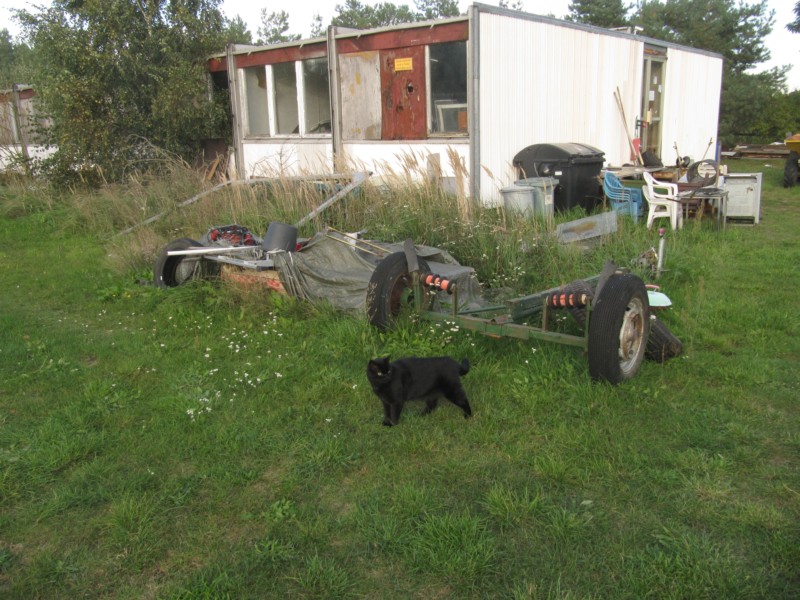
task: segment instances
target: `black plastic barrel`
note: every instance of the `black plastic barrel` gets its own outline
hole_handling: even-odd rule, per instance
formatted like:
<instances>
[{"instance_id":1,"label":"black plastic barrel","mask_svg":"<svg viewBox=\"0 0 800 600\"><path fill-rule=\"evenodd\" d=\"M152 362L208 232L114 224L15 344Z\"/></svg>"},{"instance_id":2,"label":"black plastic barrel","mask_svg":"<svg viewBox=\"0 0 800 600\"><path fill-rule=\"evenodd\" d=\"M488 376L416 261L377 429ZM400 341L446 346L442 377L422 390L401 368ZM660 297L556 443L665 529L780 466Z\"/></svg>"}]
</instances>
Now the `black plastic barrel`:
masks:
<instances>
[{"instance_id":1,"label":"black plastic barrel","mask_svg":"<svg viewBox=\"0 0 800 600\"><path fill-rule=\"evenodd\" d=\"M543 143L529 146L517 153L513 160L513 164L518 171L519 179L535 177L554 177L559 183L555 190L554 202L555 210L564 211L580 206L591 212L602 199L602 193L599 177L604 161L604 152L594 147L578 143Z\"/></svg>"},{"instance_id":2,"label":"black plastic barrel","mask_svg":"<svg viewBox=\"0 0 800 600\"><path fill-rule=\"evenodd\" d=\"M295 250L297 242L298 229L294 226L278 222L271 222L268 227L267 231L262 243L262 248L266 251L277 251L281 250L289 252Z\"/></svg>"}]
</instances>

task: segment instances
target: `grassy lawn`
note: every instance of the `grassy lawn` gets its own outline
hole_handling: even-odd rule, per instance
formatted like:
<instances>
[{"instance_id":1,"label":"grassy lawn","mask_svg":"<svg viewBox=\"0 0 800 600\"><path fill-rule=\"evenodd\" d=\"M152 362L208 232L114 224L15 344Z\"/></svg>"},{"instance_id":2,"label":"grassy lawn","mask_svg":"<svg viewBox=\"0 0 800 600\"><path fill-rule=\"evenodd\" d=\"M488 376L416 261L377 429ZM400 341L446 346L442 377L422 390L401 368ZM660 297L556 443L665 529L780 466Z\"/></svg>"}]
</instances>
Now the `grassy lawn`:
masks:
<instances>
[{"instance_id":1,"label":"grassy lawn","mask_svg":"<svg viewBox=\"0 0 800 600\"><path fill-rule=\"evenodd\" d=\"M761 225L734 225L719 233L705 220L668 235L663 289L675 304L662 318L684 342L684 355L663 365L647 362L634 380L617 387L592 383L581 351L561 345L491 338L408 321L382 335L360 317L253 291L239 292L207 283L163 291L146 285L153 254L165 240L186 235L197 238L212 224L240 222L261 227L274 210L235 191L218 203L201 203L121 240L112 233L157 212L151 186L64 197L15 185L0 187L0 332L0 596L7 598L779 598L800 598L800 323L797 294L800 289L800 188L782 189L782 164L740 160L729 164L731 171L764 172ZM481 280L525 294L595 273L608 257L624 265L659 241L656 233L624 220L618 233L590 252L547 242L537 223L515 223L486 210L454 224L450 207L368 194L332 210L329 216L341 228L365 226L376 239L414 239L447 248L462 262L477 267ZM382 411L364 376L368 359L389 353L393 356L449 354L474 365L464 382L475 416L468 421L448 402L426 417L412 404L397 428L381 427Z\"/></svg>"}]
</instances>

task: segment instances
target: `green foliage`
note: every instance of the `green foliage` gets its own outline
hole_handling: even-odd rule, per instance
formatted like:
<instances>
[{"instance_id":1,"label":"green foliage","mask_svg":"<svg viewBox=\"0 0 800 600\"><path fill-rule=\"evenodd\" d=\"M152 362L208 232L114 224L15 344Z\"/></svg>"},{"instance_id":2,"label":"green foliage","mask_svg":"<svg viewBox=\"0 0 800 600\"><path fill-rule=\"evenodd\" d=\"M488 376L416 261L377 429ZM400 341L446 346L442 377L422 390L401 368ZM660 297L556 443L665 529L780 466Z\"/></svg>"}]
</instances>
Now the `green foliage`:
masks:
<instances>
[{"instance_id":1,"label":"green foliage","mask_svg":"<svg viewBox=\"0 0 800 600\"><path fill-rule=\"evenodd\" d=\"M567 19L575 22L593 25L606 28L621 27L630 24L628 14L633 5L624 5L622 0L573 0L568 7L569 11Z\"/></svg>"},{"instance_id":2,"label":"green foliage","mask_svg":"<svg viewBox=\"0 0 800 600\"><path fill-rule=\"evenodd\" d=\"M770 54L765 45L766 36L771 32L774 21L774 11L768 11L766 0L750 5L742 3L738 4L731 0L667 0L663 2L645 2L635 18L635 23L643 28L643 35L723 54L727 72L741 73L769 59Z\"/></svg>"},{"instance_id":3,"label":"green foliage","mask_svg":"<svg viewBox=\"0 0 800 600\"><path fill-rule=\"evenodd\" d=\"M238 15L226 22L226 30L225 38L228 43L251 45L253 42L252 35L242 17Z\"/></svg>"},{"instance_id":4,"label":"green foliage","mask_svg":"<svg viewBox=\"0 0 800 600\"><path fill-rule=\"evenodd\" d=\"M500 0L498 4L499 7L514 10L523 10L523 4L522 0L516 0L510 4L508 0Z\"/></svg>"},{"instance_id":5,"label":"green foliage","mask_svg":"<svg viewBox=\"0 0 800 600\"><path fill-rule=\"evenodd\" d=\"M429 20L439 18L459 16L458 2L455 0L413 0L417 11L417 20Z\"/></svg>"},{"instance_id":6,"label":"green foliage","mask_svg":"<svg viewBox=\"0 0 800 600\"><path fill-rule=\"evenodd\" d=\"M786 24L786 28L790 31L796 33L800 33L800 0L798 0L795 4L793 11L795 15L795 19L790 23Z\"/></svg>"},{"instance_id":7,"label":"green foliage","mask_svg":"<svg viewBox=\"0 0 800 600\"><path fill-rule=\"evenodd\" d=\"M129 146L132 138L146 139L171 152L190 158L197 153L201 139L221 136L221 106L208 101L204 67L206 57L224 44L223 21L217 7L219 0L201 0L195 3L153 2L143 5L122 0L100 3L79 3L58 0L50 8L19 12L20 22L35 47L36 75L33 83L46 109L52 117L51 140L58 148L54 163L57 169L66 174L83 165L89 165L105 179L116 180L122 176L136 149Z\"/></svg>"},{"instance_id":8,"label":"green foliage","mask_svg":"<svg viewBox=\"0 0 800 600\"><path fill-rule=\"evenodd\" d=\"M267 9L261 9L261 24L258 29L258 44L270 45L284 42L293 41L300 39L300 35L295 34L287 35L286 32L289 28L289 15L286 11L282 10L278 12L267 12Z\"/></svg>"},{"instance_id":9,"label":"green foliage","mask_svg":"<svg viewBox=\"0 0 800 600\"><path fill-rule=\"evenodd\" d=\"M331 21L331 25L361 29L366 29L403 23L412 22L416 20L413 13L409 7L405 5L399 6L389 2L382 2L375 5L366 5L358 0L346 0L344 5L336 5L336 14Z\"/></svg>"},{"instance_id":10,"label":"green foliage","mask_svg":"<svg viewBox=\"0 0 800 600\"><path fill-rule=\"evenodd\" d=\"M27 84L31 82L34 68L32 62L33 58L31 48L26 44L22 42L15 43L7 29L1 29L0 34L0 90L10 90L13 84Z\"/></svg>"},{"instance_id":11,"label":"green foliage","mask_svg":"<svg viewBox=\"0 0 800 600\"><path fill-rule=\"evenodd\" d=\"M733 147L738 143L755 143L770 141L782 141L788 131L796 131L800 129L800 116L797 111L793 110L792 101L799 94L788 95L782 92L785 88L785 69L774 69L769 71L756 74L748 73L728 73L725 78L722 95L719 128L719 138L724 147Z\"/></svg>"},{"instance_id":12,"label":"green foliage","mask_svg":"<svg viewBox=\"0 0 800 600\"><path fill-rule=\"evenodd\" d=\"M310 35L312 38L319 37L323 35L324 31L323 21L321 15L317 13L313 17L311 26Z\"/></svg>"},{"instance_id":13,"label":"green foliage","mask_svg":"<svg viewBox=\"0 0 800 600\"><path fill-rule=\"evenodd\" d=\"M415 0L416 12L406 5L396 5L390 2L380 2L374 5L366 5L358 0L345 0L345 4L336 6L337 13L331 21L332 25L362 29L373 28L453 16L459 16L458 3L454 0Z\"/></svg>"}]
</instances>

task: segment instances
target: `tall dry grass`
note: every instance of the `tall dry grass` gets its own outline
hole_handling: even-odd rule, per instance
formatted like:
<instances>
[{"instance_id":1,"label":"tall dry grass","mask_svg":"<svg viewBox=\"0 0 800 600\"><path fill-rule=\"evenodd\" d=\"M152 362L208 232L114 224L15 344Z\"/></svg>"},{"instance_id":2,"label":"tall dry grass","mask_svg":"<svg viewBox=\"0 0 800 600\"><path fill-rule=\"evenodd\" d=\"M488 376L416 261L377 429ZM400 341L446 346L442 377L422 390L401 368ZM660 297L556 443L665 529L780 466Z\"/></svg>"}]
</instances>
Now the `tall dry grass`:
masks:
<instances>
[{"instance_id":1,"label":"tall dry grass","mask_svg":"<svg viewBox=\"0 0 800 600\"><path fill-rule=\"evenodd\" d=\"M463 264L473 265L482 281L493 287L506 287L520 293L601 269L602 261L582 249L558 244L552 233L554 224L540 219L524 218L503 209L477 206L464 188L467 171L456 151L448 152L449 170L455 177L444 177L442 166L420 152L410 151L401 156L402 169L380 164L382 175L371 179L301 227L300 235L308 237L328 225L344 231L364 231L367 238L394 242L409 238L417 242L447 249ZM270 221L296 223L317 209L325 199L349 183L347 176L338 179L313 173L289 177L261 168L261 177L245 182L210 178L207 170L193 168L181 159L152 150L144 164L132 169L124 184L107 185L97 190L74 190L68 194L57 194L51 190L32 193L22 186L13 194L19 211L32 210L35 198L39 204L36 209L51 210L61 202L70 206L78 217L74 225L106 240L110 264L120 273L142 273L150 269L161 249L172 239L183 237L201 239L211 227L237 223L250 228L256 236L264 236ZM622 235L617 236L606 255L634 256L654 243L641 229L621 221ZM556 218L564 221L584 215L573 212ZM368 170L364 164L352 164L349 172Z\"/></svg>"}]
</instances>

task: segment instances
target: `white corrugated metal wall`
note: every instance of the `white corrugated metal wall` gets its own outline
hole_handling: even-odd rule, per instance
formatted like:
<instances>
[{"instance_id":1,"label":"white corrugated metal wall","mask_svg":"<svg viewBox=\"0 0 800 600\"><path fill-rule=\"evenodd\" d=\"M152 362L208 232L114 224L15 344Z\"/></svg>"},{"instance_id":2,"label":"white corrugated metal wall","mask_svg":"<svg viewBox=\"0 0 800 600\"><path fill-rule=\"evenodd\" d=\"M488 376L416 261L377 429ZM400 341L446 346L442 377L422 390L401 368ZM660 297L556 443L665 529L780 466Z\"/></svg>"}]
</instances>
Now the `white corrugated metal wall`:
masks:
<instances>
[{"instance_id":1,"label":"white corrugated metal wall","mask_svg":"<svg viewBox=\"0 0 800 600\"><path fill-rule=\"evenodd\" d=\"M663 109L664 119L661 154L663 164L673 164L677 156L673 145L677 143L681 156L689 156L694 160L700 160L704 158L716 159L716 151L723 66L721 57L686 51L669 47L667 55L664 104Z\"/></svg>"},{"instance_id":2,"label":"white corrugated metal wall","mask_svg":"<svg viewBox=\"0 0 800 600\"><path fill-rule=\"evenodd\" d=\"M548 20L524 19L518 17L480 11L479 16L479 72L481 197L484 203L495 204L501 201L499 190L516 179L511 162L516 153L531 144L575 142L597 147L606 153L606 160L615 164L630 161L630 152L624 126L614 98L614 90L619 87L625 106L629 132L633 135L634 120L641 93L643 43L634 39L565 26Z\"/></svg>"}]
</instances>

